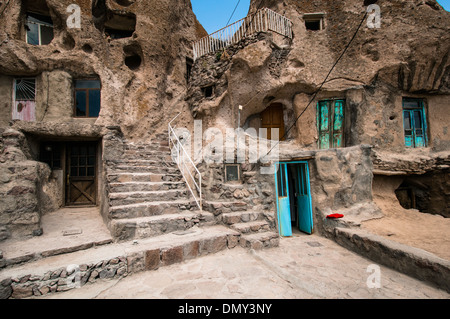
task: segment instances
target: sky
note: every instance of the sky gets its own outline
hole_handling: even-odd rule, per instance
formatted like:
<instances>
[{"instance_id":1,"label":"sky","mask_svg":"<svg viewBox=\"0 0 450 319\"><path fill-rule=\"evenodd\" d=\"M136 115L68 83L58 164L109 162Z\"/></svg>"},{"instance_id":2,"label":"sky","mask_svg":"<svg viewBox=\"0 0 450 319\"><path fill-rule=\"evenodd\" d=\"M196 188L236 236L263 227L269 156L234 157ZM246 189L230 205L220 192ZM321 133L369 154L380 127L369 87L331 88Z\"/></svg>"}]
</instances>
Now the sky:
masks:
<instances>
[{"instance_id":1,"label":"sky","mask_svg":"<svg viewBox=\"0 0 450 319\"><path fill-rule=\"evenodd\" d=\"M191 0L193 10L196 15L198 20L202 24L206 31L210 34L226 26L231 16L230 24L245 17L248 12L250 4L250 0ZM436 0L448 11L450 11L450 0ZM234 8L236 8L236 10L233 15Z\"/></svg>"},{"instance_id":2,"label":"sky","mask_svg":"<svg viewBox=\"0 0 450 319\"><path fill-rule=\"evenodd\" d=\"M226 26L235 8L237 8L231 19L230 24L243 18L247 15L250 4L250 0L191 0L193 10L199 21L208 33L208 35ZM236 7L239 1L239 5Z\"/></svg>"}]
</instances>

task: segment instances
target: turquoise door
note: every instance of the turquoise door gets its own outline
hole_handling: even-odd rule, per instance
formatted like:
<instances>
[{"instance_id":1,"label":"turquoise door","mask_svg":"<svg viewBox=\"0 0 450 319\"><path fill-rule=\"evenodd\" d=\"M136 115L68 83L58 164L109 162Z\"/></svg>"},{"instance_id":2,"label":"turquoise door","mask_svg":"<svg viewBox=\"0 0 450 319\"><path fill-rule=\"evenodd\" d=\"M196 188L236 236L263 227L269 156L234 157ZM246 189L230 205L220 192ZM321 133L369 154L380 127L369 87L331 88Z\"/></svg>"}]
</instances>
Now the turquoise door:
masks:
<instances>
[{"instance_id":1,"label":"turquoise door","mask_svg":"<svg viewBox=\"0 0 450 319\"><path fill-rule=\"evenodd\" d=\"M291 213L289 198L289 190L287 168L287 164L279 164L278 169L275 173L276 183L277 205L278 212L278 216L279 234L286 237L292 236Z\"/></svg>"},{"instance_id":2,"label":"turquoise door","mask_svg":"<svg viewBox=\"0 0 450 319\"><path fill-rule=\"evenodd\" d=\"M298 226L300 231L310 234L312 234L313 230L313 221L312 214L311 195L310 188L309 171L308 164L302 164L297 165L297 174L298 192L296 195L297 199L298 217Z\"/></svg>"}]
</instances>

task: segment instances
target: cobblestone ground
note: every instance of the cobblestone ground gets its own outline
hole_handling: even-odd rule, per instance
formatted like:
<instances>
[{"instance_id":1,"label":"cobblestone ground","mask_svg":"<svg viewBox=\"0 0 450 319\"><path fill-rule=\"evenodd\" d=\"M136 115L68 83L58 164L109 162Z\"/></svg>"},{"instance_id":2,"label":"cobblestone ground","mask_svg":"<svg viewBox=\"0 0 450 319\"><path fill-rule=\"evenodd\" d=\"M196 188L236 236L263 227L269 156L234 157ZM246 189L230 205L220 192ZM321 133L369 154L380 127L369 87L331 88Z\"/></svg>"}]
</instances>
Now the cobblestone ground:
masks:
<instances>
[{"instance_id":1,"label":"cobblestone ground","mask_svg":"<svg viewBox=\"0 0 450 319\"><path fill-rule=\"evenodd\" d=\"M317 235L309 236L298 234L293 237L282 239L279 247L255 252L240 248L236 248L208 256L161 268L155 271L139 273L114 281L104 281L86 285L81 288L66 292L46 296L45 298L61 298L106 299L117 298L140 299L168 298L205 299L239 299L243 298L256 299L334 298L357 299L395 298L406 299L450 299L450 294L415 279L374 263L338 245L332 241Z\"/></svg>"}]
</instances>

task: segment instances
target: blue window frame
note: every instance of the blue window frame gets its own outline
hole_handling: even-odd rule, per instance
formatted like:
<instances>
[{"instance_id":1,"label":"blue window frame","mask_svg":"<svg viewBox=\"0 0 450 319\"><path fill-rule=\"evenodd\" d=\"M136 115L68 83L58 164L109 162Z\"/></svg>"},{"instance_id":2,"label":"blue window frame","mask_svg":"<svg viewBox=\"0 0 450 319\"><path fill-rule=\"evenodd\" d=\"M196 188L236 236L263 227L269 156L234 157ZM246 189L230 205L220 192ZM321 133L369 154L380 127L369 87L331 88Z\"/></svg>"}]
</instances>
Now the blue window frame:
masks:
<instances>
[{"instance_id":1,"label":"blue window frame","mask_svg":"<svg viewBox=\"0 0 450 319\"><path fill-rule=\"evenodd\" d=\"M425 104L422 99L404 98L403 101L403 120L404 126L405 144L407 148L412 148L427 147L428 143Z\"/></svg>"}]
</instances>

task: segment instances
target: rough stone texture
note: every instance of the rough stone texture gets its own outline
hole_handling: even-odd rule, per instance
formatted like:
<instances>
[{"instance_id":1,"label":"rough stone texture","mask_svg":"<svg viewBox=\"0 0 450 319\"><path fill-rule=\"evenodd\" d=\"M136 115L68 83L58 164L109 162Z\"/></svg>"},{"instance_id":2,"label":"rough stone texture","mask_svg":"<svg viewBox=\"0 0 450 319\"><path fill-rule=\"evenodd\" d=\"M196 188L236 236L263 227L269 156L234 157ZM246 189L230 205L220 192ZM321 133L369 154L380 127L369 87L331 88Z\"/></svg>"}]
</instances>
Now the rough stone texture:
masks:
<instances>
[{"instance_id":1,"label":"rough stone texture","mask_svg":"<svg viewBox=\"0 0 450 319\"><path fill-rule=\"evenodd\" d=\"M270 8L292 20L294 36L292 41L276 39L271 33L255 35L225 50L217 60L214 53L196 60L188 95L193 116L203 120L203 128L216 127L223 130L227 127L258 127L258 115L272 103L282 103L284 112L285 128L290 128L299 115L303 114L296 124L286 136L291 148L317 149L318 136L316 118L316 101L335 98L345 99L345 123L344 134L345 146L365 144L372 145L375 150L399 153L415 153L405 147L402 114L402 97L425 98L427 110L429 145L424 150L425 155L433 157L435 152L448 159L450 137L445 117L450 91L448 84L449 69L448 20L449 14L434 1L400 1L381 2L382 26L378 29L369 29L365 22L347 52L339 62L315 99L310 103L314 93L318 88L357 28L369 2L349 0L337 3L326 1L251 1L251 13L257 6ZM303 13L324 12L325 28L318 32L306 30ZM210 98L202 97L198 87L203 85L215 85L217 94ZM398 163L375 163L378 168L388 171ZM238 105L244 106L238 123Z\"/></svg>"},{"instance_id":2,"label":"rough stone texture","mask_svg":"<svg viewBox=\"0 0 450 319\"><path fill-rule=\"evenodd\" d=\"M50 178L50 170L46 164L41 163L29 160L26 155L27 151L25 144L25 137L22 133L8 128L3 134L4 143L5 147L0 154L0 170L1 174L0 183L0 240L23 237L38 236L42 234L42 230L40 226L40 217L46 210L53 208L54 204L51 192L46 194L46 190L51 186L53 182Z\"/></svg>"},{"instance_id":3,"label":"rough stone texture","mask_svg":"<svg viewBox=\"0 0 450 319\"><path fill-rule=\"evenodd\" d=\"M0 84L4 83L0 90L0 96L11 96L12 79L16 76L37 76L36 116L38 121L53 123L69 122L73 125L84 122L95 123L99 125L121 125L129 137L146 136L165 128L168 119L174 116L175 112L173 108L162 108L166 104L173 104L177 111L185 108L183 101L177 97L182 96L186 83L186 57L192 56L192 41L206 34L193 13L189 1L159 0L150 5L137 1L127 5L108 0L97 1L95 5L88 1L78 2L81 9L81 29L69 28L66 23L70 14L66 8L73 3L68 0L40 0L12 2L5 6L0 27L0 50L2 57L0 65ZM72 119L72 107L73 103L72 84L73 79L98 76L102 83L102 109L98 119ZM25 41L25 13L31 11L51 16L54 26L54 40L48 45L38 46L28 45ZM120 39L113 39L103 28L129 29L134 34ZM127 18L121 20L120 16L135 19L135 26L127 26ZM6 124L9 120L6 112L0 123ZM5 102L4 109L11 108L10 102ZM162 109L168 110L167 114L159 111ZM128 63L131 56L134 63ZM111 16L117 20L111 22Z\"/></svg>"},{"instance_id":4,"label":"rough stone texture","mask_svg":"<svg viewBox=\"0 0 450 319\"><path fill-rule=\"evenodd\" d=\"M198 256L213 254L226 249L235 247L239 237L239 233L221 226L217 226L206 231L198 230L184 236L173 234L154 240L142 241L134 243L124 243L122 247L118 243L113 247L104 246L91 252L85 250L84 254L91 254L95 256L90 262L74 265L70 255L61 257L57 264L72 263L64 267L54 269L49 261L45 264L46 259L34 262L40 264L40 267L27 266L27 264L18 265L16 269L6 269L7 273L2 273L0 277L0 298L4 299L11 298L25 298L33 296L40 296L45 294L70 290L101 279L121 278L130 274L150 270L155 270L161 267L170 265L194 258ZM117 251L124 252L119 255ZM105 253L110 257L105 258Z\"/></svg>"},{"instance_id":5,"label":"rough stone texture","mask_svg":"<svg viewBox=\"0 0 450 319\"><path fill-rule=\"evenodd\" d=\"M442 289L450 293L450 262L420 249L409 247L363 231L338 228L334 229L334 237L336 241L342 245L359 253L377 262L414 277L431 283Z\"/></svg>"}]
</instances>

